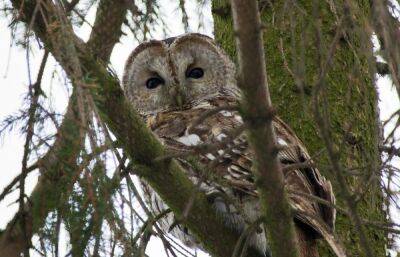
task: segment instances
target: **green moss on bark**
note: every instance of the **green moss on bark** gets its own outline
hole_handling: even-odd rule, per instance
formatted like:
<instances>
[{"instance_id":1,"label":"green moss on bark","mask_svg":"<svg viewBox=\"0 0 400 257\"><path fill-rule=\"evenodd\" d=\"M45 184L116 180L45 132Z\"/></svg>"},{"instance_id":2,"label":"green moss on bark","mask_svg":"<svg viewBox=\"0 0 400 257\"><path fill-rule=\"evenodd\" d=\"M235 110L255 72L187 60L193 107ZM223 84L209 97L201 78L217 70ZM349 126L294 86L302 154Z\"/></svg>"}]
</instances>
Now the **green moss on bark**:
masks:
<instances>
[{"instance_id":1,"label":"green moss on bark","mask_svg":"<svg viewBox=\"0 0 400 257\"><path fill-rule=\"evenodd\" d=\"M355 168L363 174L356 178L352 177L348 179L351 189L355 191L369 183L368 191L358 206L359 215L366 220L385 221L385 214L382 210L384 200L379 187L379 175L371 179L371 175L376 173L379 162L377 117L376 108L377 97L373 82L374 77L368 64L371 57L370 35L364 29L369 13L369 1L357 1L346 7L342 1L335 1L335 6L329 6L327 2L307 0L292 2L278 0L273 2L272 6L266 3L261 5L264 28L264 45L268 79L273 105L278 109L278 114L291 126L306 145L311 155L320 152L324 145L318 133L312 110L312 93L319 76L320 68L326 60L340 20L346 33L342 35L336 47L331 66L326 75L323 93L319 97L327 103L327 110L322 110L322 100L319 104L322 112L329 118L333 141L340 153L341 165L347 169ZM234 59L236 55L234 36L229 4L228 0L213 0L213 12L216 40ZM345 242L349 256L361 256L362 251L358 242L359 240L349 219L339 213L335 228ZM385 256L386 233L367 227L366 232L375 256ZM321 172L333 182L339 205L343 205L343 200L331 174L327 156L323 153L317 160L321 168ZM334 256L325 245L321 243L320 256ZM303 78L301 91L292 75L293 73ZM320 31L320 41L317 40L318 27ZM282 56L281 48L285 57Z\"/></svg>"}]
</instances>

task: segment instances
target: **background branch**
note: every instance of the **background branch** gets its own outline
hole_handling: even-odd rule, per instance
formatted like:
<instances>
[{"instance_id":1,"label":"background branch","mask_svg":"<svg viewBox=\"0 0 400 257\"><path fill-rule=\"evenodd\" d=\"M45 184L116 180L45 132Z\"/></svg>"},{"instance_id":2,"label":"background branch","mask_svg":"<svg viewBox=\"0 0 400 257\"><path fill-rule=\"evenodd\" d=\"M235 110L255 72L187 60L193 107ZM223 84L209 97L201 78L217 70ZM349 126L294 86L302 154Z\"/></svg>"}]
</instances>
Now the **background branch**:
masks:
<instances>
[{"instance_id":1,"label":"background branch","mask_svg":"<svg viewBox=\"0 0 400 257\"><path fill-rule=\"evenodd\" d=\"M257 0L232 0L232 6L233 20L236 33L236 41L238 54L239 68L239 86L242 90L244 98L244 112L242 115L249 128L249 140L255 152L256 159L255 162L256 185L260 193L260 203L262 207L264 219L268 234L266 240L269 241L271 250L273 256L290 257L298 256L298 250L295 237L293 218L291 213L287 195L284 189L284 179L280 161L278 160L276 138L272 122L273 114L273 110L266 78L266 65L265 65L261 22Z\"/></svg>"},{"instance_id":2,"label":"background branch","mask_svg":"<svg viewBox=\"0 0 400 257\"><path fill-rule=\"evenodd\" d=\"M63 189L73 185L77 176L73 176L79 168L77 165L77 159L83 147L83 142L85 134L85 130L81 125L81 115L78 114L76 98L74 92L71 97L62 123L58 130L55 142L44 157L40 161L40 176L36 185L24 208L25 217L26 237L29 241L33 234L37 233L39 228L43 225L47 215L59 205L62 194L70 190ZM105 9L97 14L94 28L101 27L105 20L102 15L106 16L109 28L111 32L115 32L115 36L105 33L91 34L91 40L89 40L89 44L92 48L93 53L98 55L104 62L108 62L108 60L114 45L118 42L123 18L111 19L110 16L123 12L125 5L116 0L114 6ZM0 236L0 256L18 256L24 250L25 240L24 230L19 226L21 216L17 214L8 225L6 229ZM28 15L33 15L32 9L28 9L29 13L19 13L25 16L27 20L36 20L34 26L37 27L37 22L44 25L43 17L40 12L35 19ZM107 49L95 48L95 44L103 40L108 42ZM31 1L29 8L40 2ZM105 1L109 4L109 0L103 0L98 5L103 6ZM15 2L16 6L21 6L21 2Z\"/></svg>"}]
</instances>

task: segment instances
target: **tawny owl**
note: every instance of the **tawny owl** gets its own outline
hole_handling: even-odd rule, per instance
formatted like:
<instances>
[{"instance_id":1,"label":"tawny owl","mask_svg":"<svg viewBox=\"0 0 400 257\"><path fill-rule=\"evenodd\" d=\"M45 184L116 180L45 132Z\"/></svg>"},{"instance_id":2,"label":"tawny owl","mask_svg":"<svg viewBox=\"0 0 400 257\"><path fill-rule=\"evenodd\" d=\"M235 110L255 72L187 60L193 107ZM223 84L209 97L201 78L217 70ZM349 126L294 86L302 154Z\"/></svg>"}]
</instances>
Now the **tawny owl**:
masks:
<instances>
[{"instance_id":1,"label":"tawny owl","mask_svg":"<svg viewBox=\"0 0 400 257\"><path fill-rule=\"evenodd\" d=\"M151 129L172 153L197 153L199 161L208 169L214 179L205 178L204 173L193 167L192 163L183 157L178 160L191 180L200 185L199 189L205 191L216 210L226 221L227 226L233 226L239 233L260 216L260 209L252 169L253 151L248 145L245 134L241 133L242 120L239 114L232 108L224 109L225 106L233 106L238 104L240 96L235 80L235 69L233 64L221 48L216 45L211 38L198 34L187 34L174 38L170 38L160 41L155 40L141 44L130 55L126 63L123 79L123 85L126 96L143 117ZM335 243L331 235L334 228L335 210L331 205L323 204L308 196L316 196L334 205L335 200L330 183L311 165L284 172L286 187L290 193L290 202L292 207L297 210L295 220L302 256L318 256L314 240L322 236L335 248ZM305 162L311 163L310 158L304 146L289 127L280 118L275 118L273 122L281 149L279 153L279 158L283 166ZM200 247L187 229L180 224L176 225L172 213L161 221L162 228L182 240L186 245ZM259 228L250 238L250 245L269 257L268 247L263 228ZM144 195L153 210L158 213L167 208L154 191L144 183ZM199 123L199 117L204 113L216 108L222 109ZM209 145L208 152L195 147L203 144ZM233 198L235 204L230 203Z\"/></svg>"}]
</instances>

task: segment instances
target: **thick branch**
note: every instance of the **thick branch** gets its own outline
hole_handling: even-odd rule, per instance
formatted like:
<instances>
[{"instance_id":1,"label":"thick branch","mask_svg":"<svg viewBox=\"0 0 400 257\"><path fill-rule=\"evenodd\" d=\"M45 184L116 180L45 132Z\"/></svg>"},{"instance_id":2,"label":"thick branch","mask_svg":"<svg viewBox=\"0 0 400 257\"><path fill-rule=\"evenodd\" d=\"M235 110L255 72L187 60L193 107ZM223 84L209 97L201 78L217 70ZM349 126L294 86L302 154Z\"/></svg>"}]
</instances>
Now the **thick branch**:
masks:
<instances>
[{"instance_id":1,"label":"thick branch","mask_svg":"<svg viewBox=\"0 0 400 257\"><path fill-rule=\"evenodd\" d=\"M63 54L57 53L56 49L68 49L67 42L74 42L84 74L80 80L84 81L89 77L91 83L96 83L99 87L90 87L93 98L102 118L107 124L122 145L129 156L136 164L137 171L143 176L160 195L163 199L178 216L182 215L188 200L194 196L194 201L190 214L186 219L186 224L202 243L207 250L214 256L226 257L231 255L239 236L229 228L227 228L206 199L204 193L196 192L196 188L187 177L175 161L167 161L153 162L154 159L165 154L163 147L145 125L140 117L126 100L117 79L110 75L104 66L95 60L81 40L71 33L70 40L66 40L62 35L59 29L60 23L54 12L54 8L51 2L42 0L46 5L46 22L37 16L33 25L34 32L45 44L48 49L55 57L69 75L74 74L69 61ZM23 6L20 0L12 0L14 8L22 11L22 21L27 22L37 1L25 1ZM248 256L260 256L256 252L250 249ZM46 27L47 23L53 26Z\"/></svg>"},{"instance_id":2,"label":"thick branch","mask_svg":"<svg viewBox=\"0 0 400 257\"><path fill-rule=\"evenodd\" d=\"M110 56L115 44L118 43L120 38L122 34L121 26L126 18L127 10L127 0L101 0L99 4L97 11L96 17L90 37L87 43L89 48L93 50L94 54L100 59L104 61L109 60Z\"/></svg>"},{"instance_id":3,"label":"thick branch","mask_svg":"<svg viewBox=\"0 0 400 257\"><path fill-rule=\"evenodd\" d=\"M277 156L276 138L272 123L273 110L268 89L266 78L266 70L262 37L262 30L257 1L255 0L232 0L232 10L235 30L237 34L236 40L237 44L239 63L239 85L243 92L244 96L244 119L249 128L249 138L256 155L256 168L257 186L260 193L260 199L263 211L264 220L269 234L268 238L273 256L288 257L298 256L298 252L296 242L293 221L287 196L284 187L284 179L282 169Z\"/></svg>"}]
</instances>

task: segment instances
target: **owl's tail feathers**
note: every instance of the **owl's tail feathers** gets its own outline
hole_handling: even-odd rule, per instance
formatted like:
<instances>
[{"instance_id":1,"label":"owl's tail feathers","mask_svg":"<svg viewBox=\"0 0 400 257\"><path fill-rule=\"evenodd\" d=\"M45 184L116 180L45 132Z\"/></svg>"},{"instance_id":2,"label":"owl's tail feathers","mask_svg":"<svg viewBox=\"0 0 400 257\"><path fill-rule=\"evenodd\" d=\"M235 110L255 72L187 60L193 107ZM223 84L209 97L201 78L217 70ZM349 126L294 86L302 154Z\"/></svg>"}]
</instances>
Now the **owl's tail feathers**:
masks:
<instances>
[{"instance_id":1,"label":"owl's tail feathers","mask_svg":"<svg viewBox=\"0 0 400 257\"><path fill-rule=\"evenodd\" d=\"M327 242L336 255L338 257L345 257L347 256L343 245L341 242L332 232L327 231L323 233L323 237Z\"/></svg>"},{"instance_id":2,"label":"owl's tail feathers","mask_svg":"<svg viewBox=\"0 0 400 257\"><path fill-rule=\"evenodd\" d=\"M305 219L307 224L311 225L325 240L336 255L338 257L347 257L346 253L345 248L342 243L336 235L332 230L332 229L327 226L326 223L315 217L311 217L310 215L303 215L303 219Z\"/></svg>"}]
</instances>

